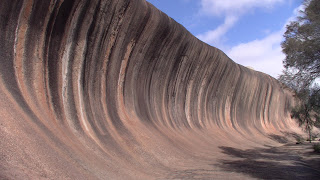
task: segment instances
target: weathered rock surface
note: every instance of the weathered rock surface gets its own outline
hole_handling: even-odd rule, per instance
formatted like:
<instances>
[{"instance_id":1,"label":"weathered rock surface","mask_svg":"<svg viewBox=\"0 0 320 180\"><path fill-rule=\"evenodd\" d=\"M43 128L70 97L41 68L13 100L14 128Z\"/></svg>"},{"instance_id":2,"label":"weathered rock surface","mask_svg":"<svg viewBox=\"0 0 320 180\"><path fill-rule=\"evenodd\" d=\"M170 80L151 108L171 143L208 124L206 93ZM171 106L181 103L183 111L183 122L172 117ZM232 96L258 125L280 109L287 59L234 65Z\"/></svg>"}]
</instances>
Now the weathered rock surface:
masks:
<instances>
[{"instance_id":1,"label":"weathered rock surface","mask_svg":"<svg viewBox=\"0 0 320 180\"><path fill-rule=\"evenodd\" d=\"M0 0L0 175L0 179L36 179L40 178L59 179L139 179L196 178L189 169L197 169L207 173L208 177L223 178L229 176L231 172L225 172L215 165L223 155L218 147L223 146L242 148L261 147L266 144L277 145L274 134L280 136L282 132L295 130L296 125L289 115L289 108L293 102L292 95L281 88L278 82L270 76L244 67L235 63L221 51L202 42L189 33L185 28L144 0L60 0Z\"/></svg>"}]
</instances>

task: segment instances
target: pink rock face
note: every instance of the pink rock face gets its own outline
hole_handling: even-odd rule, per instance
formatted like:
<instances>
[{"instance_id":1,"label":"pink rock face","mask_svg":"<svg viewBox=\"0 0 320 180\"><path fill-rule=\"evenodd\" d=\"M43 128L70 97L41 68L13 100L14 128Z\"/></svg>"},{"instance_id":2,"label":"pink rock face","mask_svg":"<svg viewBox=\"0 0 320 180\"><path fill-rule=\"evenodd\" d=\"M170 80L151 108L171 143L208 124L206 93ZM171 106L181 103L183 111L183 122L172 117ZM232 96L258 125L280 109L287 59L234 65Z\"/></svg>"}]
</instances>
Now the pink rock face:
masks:
<instances>
[{"instance_id":1,"label":"pink rock face","mask_svg":"<svg viewBox=\"0 0 320 180\"><path fill-rule=\"evenodd\" d=\"M242 148L259 147L278 144L271 135L294 130L297 126L290 117L290 107L295 103L290 92L281 88L280 84L270 76L244 67L235 63L221 51L202 42L188 32L185 28L144 0L76 0L72 1L26 0L0 0L0 164L0 179L168 179L196 179L198 175L208 175L207 178L229 178L231 173L216 165L220 158L228 157L221 152L221 146ZM239 180L246 177L238 174Z\"/></svg>"}]
</instances>

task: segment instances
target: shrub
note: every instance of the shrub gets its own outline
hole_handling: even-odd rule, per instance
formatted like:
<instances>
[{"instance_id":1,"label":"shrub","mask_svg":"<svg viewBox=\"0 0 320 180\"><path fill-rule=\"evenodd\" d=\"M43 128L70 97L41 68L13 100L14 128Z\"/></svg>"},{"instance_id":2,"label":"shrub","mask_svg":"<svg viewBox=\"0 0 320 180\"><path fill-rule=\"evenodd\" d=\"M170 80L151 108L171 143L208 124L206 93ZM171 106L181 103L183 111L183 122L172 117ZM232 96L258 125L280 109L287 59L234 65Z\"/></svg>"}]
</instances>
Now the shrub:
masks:
<instances>
[{"instance_id":1,"label":"shrub","mask_svg":"<svg viewBox=\"0 0 320 180\"><path fill-rule=\"evenodd\" d=\"M313 148L315 152L320 153L320 143L317 143L313 145Z\"/></svg>"},{"instance_id":2,"label":"shrub","mask_svg":"<svg viewBox=\"0 0 320 180\"><path fill-rule=\"evenodd\" d=\"M296 140L296 144L302 144L303 140L301 137L297 137Z\"/></svg>"}]
</instances>

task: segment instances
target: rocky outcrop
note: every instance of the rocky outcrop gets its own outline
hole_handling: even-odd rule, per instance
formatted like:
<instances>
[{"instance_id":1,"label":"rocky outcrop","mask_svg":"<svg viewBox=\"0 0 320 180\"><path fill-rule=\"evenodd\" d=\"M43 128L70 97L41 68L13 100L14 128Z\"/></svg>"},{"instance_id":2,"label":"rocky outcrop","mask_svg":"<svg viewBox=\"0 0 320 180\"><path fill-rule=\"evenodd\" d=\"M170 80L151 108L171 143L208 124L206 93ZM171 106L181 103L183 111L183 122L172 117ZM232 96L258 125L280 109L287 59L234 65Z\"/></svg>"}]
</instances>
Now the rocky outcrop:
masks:
<instances>
[{"instance_id":1,"label":"rocky outcrop","mask_svg":"<svg viewBox=\"0 0 320 180\"><path fill-rule=\"evenodd\" d=\"M185 28L144 0L60 0L0 0L0 7L0 124L0 178L17 179L51 178L56 179L126 179L175 178L170 175L192 168L206 168L221 156L218 146L259 147L265 144L277 144L269 135L293 130L296 126L289 116L289 109L293 102L291 93L282 89L277 81L268 75L246 68L234 62L221 51L202 42L189 33ZM221 172L221 177L227 176L229 172Z\"/></svg>"}]
</instances>

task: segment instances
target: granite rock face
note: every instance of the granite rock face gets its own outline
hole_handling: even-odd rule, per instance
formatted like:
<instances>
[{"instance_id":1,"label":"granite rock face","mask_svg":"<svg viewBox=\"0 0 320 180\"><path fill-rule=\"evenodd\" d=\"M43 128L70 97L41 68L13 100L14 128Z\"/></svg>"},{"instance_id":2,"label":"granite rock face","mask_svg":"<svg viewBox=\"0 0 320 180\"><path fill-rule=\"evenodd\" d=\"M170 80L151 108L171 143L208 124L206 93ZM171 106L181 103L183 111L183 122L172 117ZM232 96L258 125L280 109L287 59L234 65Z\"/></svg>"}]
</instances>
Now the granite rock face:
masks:
<instances>
[{"instance_id":1,"label":"granite rock face","mask_svg":"<svg viewBox=\"0 0 320 180\"><path fill-rule=\"evenodd\" d=\"M191 168L202 168L216 160L220 156L218 147L222 145L248 147L258 147L268 143L277 144L269 135L295 130L296 125L289 115L289 110L294 102L291 92L282 89L277 80L265 74L244 67L234 62L221 51L202 42L188 32L185 28L144 0L9 0L0 0L0 174L0 178L17 179L137 179L170 178L172 174Z\"/></svg>"}]
</instances>

